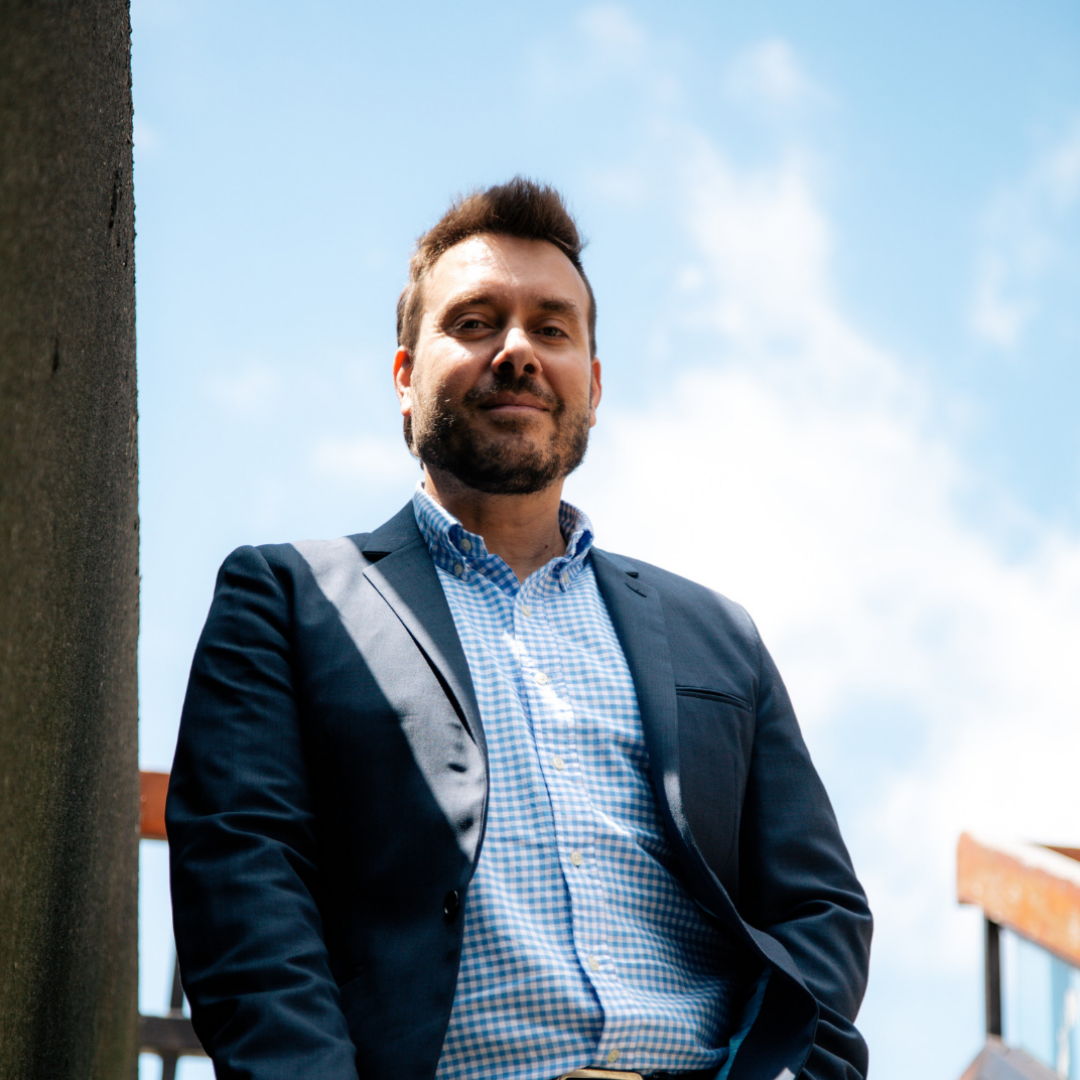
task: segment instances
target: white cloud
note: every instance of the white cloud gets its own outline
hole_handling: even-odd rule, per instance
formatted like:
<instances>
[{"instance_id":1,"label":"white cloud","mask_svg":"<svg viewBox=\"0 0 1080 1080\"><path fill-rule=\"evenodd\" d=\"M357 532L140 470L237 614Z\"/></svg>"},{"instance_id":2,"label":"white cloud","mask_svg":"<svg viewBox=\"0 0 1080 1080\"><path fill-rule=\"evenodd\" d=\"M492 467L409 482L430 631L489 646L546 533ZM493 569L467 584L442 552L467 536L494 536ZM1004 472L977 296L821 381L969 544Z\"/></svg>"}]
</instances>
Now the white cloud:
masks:
<instances>
[{"instance_id":1,"label":"white cloud","mask_svg":"<svg viewBox=\"0 0 1080 1080\"><path fill-rule=\"evenodd\" d=\"M817 90L802 71L790 46L784 40L773 39L764 41L743 53L730 68L727 80L728 91L736 100L757 101L775 105L788 105L817 96Z\"/></svg>"},{"instance_id":2,"label":"white cloud","mask_svg":"<svg viewBox=\"0 0 1080 1080\"><path fill-rule=\"evenodd\" d=\"M1010 296L1011 276L1009 263L998 252L986 251L980 256L970 317L971 327L978 336L1002 349L1014 346L1036 310L1036 305L1029 297Z\"/></svg>"},{"instance_id":3,"label":"white cloud","mask_svg":"<svg viewBox=\"0 0 1080 1080\"><path fill-rule=\"evenodd\" d=\"M549 110L556 101L578 110L597 90L610 92L616 85L649 107L669 107L680 99L682 83L675 73L678 69L678 44L657 35L652 27L647 27L622 5L617 3L601 3L584 7L575 18L576 41L561 32L531 50L529 84L536 101Z\"/></svg>"},{"instance_id":4,"label":"white cloud","mask_svg":"<svg viewBox=\"0 0 1080 1080\"><path fill-rule=\"evenodd\" d=\"M760 345L793 335L815 335L839 328L828 299L829 286L825 270L831 247L828 226L811 193L804 164L794 156L781 167L757 172L737 172L707 140L696 138L677 180L684 189L689 212L684 224L698 244L699 254L711 269L715 285L715 302L709 314L717 329L731 341Z\"/></svg>"},{"instance_id":5,"label":"white cloud","mask_svg":"<svg viewBox=\"0 0 1080 1080\"><path fill-rule=\"evenodd\" d=\"M324 437L317 442L311 452L310 463L312 471L317 478L370 487L400 487L419 478L419 469L400 436L393 438L361 435L350 437Z\"/></svg>"},{"instance_id":6,"label":"white cloud","mask_svg":"<svg viewBox=\"0 0 1080 1080\"><path fill-rule=\"evenodd\" d=\"M203 388L208 397L218 405L240 417L251 418L263 416L273 410L283 398L284 385L281 373L275 368L260 362L247 362L235 370L220 372L207 380Z\"/></svg>"},{"instance_id":7,"label":"white cloud","mask_svg":"<svg viewBox=\"0 0 1080 1080\"><path fill-rule=\"evenodd\" d=\"M1080 119L1053 149L1039 157L1020 180L998 192L984 212L981 227L983 239L977 262L969 321L974 334L1003 349L1015 346L1038 311L1038 286L1061 253L1056 237L1063 220L1071 213L1080 195Z\"/></svg>"},{"instance_id":8,"label":"white cloud","mask_svg":"<svg viewBox=\"0 0 1080 1080\"><path fill-rule=\"evenodd\" d=\"M639 208L644 204L647 194L647 188L640 173L632 169L603 169L592 172L589 185L595 193L610 202L633 208Z\"/></svg>"},{"instance_id":9,"label":"white cloud","mask_svg":"<svg viewBox=\"0 0 1080 1080\"><path fill-rule=\"evenodd\" d=\"M1039 179L1046 191L1053 208L1060 211L1069 210L1077 200L1080 190L1080 120L1078 120L1069 134L1040 164L1038 171Z\"/></svg>"},{"instance_id":10,"label":"white cloud","mask_svg":"<svg viewBox=\"0 0 1080 1080\"><path fill-rule=\"evenodd\" d=\"M586 9L578 16L578 25L583 34L599 52L602 57L622 65L634 64L640 61L645 52L647 41L643 26L619 4L600 4Z\"/></svg>"}]
</instances>

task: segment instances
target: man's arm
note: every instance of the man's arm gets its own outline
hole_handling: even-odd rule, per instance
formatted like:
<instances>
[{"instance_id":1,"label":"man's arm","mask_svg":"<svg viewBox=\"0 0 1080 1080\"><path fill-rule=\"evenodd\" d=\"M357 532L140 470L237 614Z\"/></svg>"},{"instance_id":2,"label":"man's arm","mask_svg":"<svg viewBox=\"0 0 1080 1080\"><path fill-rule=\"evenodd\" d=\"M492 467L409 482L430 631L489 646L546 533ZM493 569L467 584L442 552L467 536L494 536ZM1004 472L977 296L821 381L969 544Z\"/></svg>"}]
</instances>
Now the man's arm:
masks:
<instances>
[{"instance_id":1,"label":"man's arm","mask_svg":"<svg viewBox=\"0 0 1080 1080\"><path fill-rule=\"evenodd\" d=\"M853 1024L866 988L872 921L864 893L856 877L827 795L811 761L785 689L773 661L762 644L755 734L740 834L740 908L751 923L783 944L797 965L807 985L819 1003L820 1017L814 1045L799 1080L862 1080L867 1071L867 1047Z\"/></svg>"},{"instance_id":2,"label":"man's arm","mask_svg":"<svg viewBox=\"0 0 1080 1080\"><path fill-rule=\"evenodd\" d=\"M219 573L214 599L193 663L172 774L166 814L177 949L196 1030L215 1063L218 1079L317 1076L322 1080L357 1080L355 1055L328 960L317 901L320 879L309 767L292 671L290 605L282 582L259 550L247 546L231 554Z\"/></svg>"}]
</instances>

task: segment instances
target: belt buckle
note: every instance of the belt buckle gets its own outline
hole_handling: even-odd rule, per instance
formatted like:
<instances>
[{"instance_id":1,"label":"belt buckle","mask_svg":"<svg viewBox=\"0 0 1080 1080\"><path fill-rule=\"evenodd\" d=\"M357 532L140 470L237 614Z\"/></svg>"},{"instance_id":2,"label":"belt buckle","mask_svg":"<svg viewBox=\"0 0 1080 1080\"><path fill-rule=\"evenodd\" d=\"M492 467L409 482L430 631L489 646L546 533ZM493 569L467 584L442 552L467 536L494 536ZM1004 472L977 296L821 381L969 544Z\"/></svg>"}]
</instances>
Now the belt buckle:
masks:
<instances>
[{"instance_id":1,"label":"belt buckle","mask_svg":"<svg viewBox=\"0 0 1080 1080\"><path fill-rule=\"evenodd\" d=\"M635 1072L610 1070L597 1068L581 1068L561 1075L555 1080L643 1080L642 1074Z\"/></svg>"}]
</instances>

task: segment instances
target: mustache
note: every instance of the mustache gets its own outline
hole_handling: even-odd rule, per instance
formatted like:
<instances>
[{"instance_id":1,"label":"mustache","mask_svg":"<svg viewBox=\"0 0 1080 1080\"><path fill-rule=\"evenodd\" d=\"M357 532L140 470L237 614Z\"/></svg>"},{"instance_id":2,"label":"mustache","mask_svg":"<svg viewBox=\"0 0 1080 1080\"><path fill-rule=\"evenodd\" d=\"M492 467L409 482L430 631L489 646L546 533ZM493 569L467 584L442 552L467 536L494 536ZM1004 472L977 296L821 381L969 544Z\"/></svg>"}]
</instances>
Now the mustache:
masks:
<instances>
[{"instance_id":1,"label":"mustache","mask_svg":"<svg viewBox=\"0 0 1080 1080\"><path fill-rule=\"evenodd\" d=\"M464 404L481 407L502 393L528 394L552 410L561 409L563 403L556 395L528 374L515 375L510 371L497 370L491 384L483 387L475 387L467 392L462 399Z\"/></svg>"}]
</instances>

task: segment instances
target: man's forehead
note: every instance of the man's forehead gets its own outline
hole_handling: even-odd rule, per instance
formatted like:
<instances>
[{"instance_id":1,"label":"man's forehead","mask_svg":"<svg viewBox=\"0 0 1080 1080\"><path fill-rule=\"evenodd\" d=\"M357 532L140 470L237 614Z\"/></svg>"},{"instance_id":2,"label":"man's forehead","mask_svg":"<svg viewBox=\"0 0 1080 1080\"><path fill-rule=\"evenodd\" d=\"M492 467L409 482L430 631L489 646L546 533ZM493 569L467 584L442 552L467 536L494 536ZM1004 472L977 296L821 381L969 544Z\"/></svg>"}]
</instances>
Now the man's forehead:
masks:
<instances>
[{"instance_id":1,"label":"man's forehead","mask_svg":"<svg viewBox=\"0 0 1080 1080\"><path fill-rule=\"evenodd\" d=\"M444 252L429 270L425 287L431 306L441 306L487 292L495 300L499 295L522 294L539 302L566 300L583 312L587 306L587 292L581 276L564 252L548 241L519 239L498 234L481 234L465 239Z\"/></svg>"}]
</instances>

